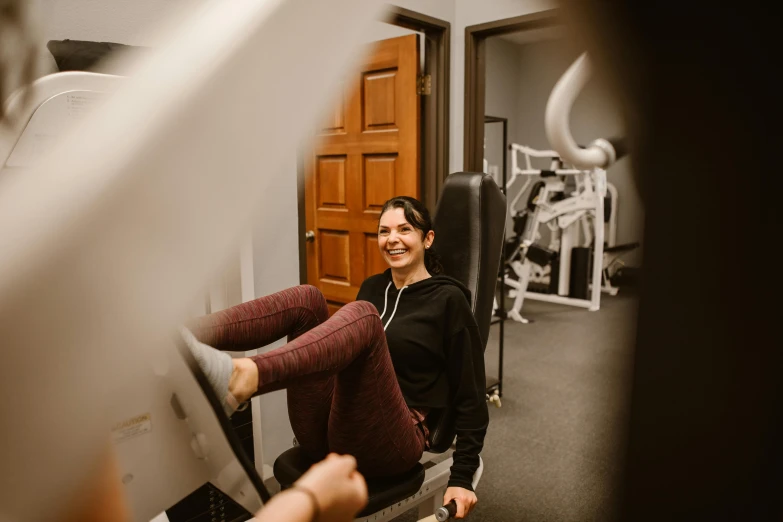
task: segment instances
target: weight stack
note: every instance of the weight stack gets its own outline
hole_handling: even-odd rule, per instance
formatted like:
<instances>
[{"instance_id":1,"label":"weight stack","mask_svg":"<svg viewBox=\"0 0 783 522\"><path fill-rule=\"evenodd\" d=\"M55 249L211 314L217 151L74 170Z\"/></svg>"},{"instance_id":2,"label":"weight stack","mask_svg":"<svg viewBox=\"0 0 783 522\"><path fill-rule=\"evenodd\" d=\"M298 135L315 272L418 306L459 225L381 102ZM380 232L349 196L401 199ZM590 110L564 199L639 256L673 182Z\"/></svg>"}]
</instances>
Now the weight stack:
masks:
<instances>
[{"instance_id":1,"label":"weight stack","mask_svg":"<svg viewBox=\"0 0 783 522\"><path fill-rule=\"evenodd\" d=\"M571 252L570 282L569 289L569 296L573 298L582 299L588 299L591 268L591 248L583 247L574 247Z\"/></svg>"},{"instance_id":2,"label":"weight stack","mask_svg":"<svg viewBox=\"0 0 783 522\"><path fill-rule=\"evenodd\" d=\"M559 294L558 293L559 283L560 258L559 253L551 260L551 267L549 289L548 293L555 295Z\"/></svg>"}]
</instances>

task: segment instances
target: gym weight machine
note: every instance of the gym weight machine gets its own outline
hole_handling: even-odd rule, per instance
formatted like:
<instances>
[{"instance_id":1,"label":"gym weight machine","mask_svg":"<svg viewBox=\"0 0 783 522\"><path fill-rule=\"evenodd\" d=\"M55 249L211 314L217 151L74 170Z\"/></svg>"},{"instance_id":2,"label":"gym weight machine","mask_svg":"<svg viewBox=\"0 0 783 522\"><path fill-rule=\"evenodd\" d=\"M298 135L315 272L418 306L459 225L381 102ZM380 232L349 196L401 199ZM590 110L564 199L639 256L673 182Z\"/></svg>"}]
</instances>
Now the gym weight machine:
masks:
<instances>
[{"instance_id":1,"label":"gym weight machine","mask_svg":"<svg viewBox=\"0 0 783 522\"><path fill-rule=\"evenodd\" d=\"M526 180L510 202L509 207L516 235L507 242L504 254L506 262L502 278L515 301L508 315L518 322L528 322L520 313L525 298L587 308L590 312L599 310L602 291L615 296L619 290L610 284L611 269L621 262L622 255L638 247L638 243L616 245L618 192L607 180L606 170L626 152L623 140L596 140L586 147L578 146L570 133L568 115L575 99L590 77L591 69L587 54L582 54L556 84L548 101L545 119L547 137L554 150L537 150L518 144L510 145L512 160L511 177L506 186L507 194L517 181ZM550 242L546 248L536 244L541 224L546 224L550 232ZM549 275L548 293L529 291L530 282L544 280ZM532 158L550 160L549 169L533 168ZM517 205L532 186L526 210L519 211ZM519 166L518 153L525 155L524 169ZM608 211L605 206L610 193Z\"/></svg>"},{"instance_id":2,"label":"gym weight machine","mask_svg":"<svg viewBox=\"0 0 783 522\"><path fill-rule=\"evenodd\" d=\"M606 172L602 169L580 170L564 163L556 152L547 150L543 151L511 143L512 163L511 178L507 185L507 192L521 179L526 180L509 205L517 235L506 244L506 258L509 269L513 271L517 278L504 274L505 285L512 288L515 302L508 315L518 322L528 322L520 313L525 298L587 308L592 311L600 309L601 282L603 269L604 223L604 203L607 190ZM578 280L571 271L573 249L578 246L580 230L583 236L582 247L593 245L592 262L592 283L572 284L572 278ZM552 267L550 287L552 294L528 291L534 265ZM549 245L546 249L535 242L540 238L539 227L544 224L548 226L551 234ZM549 169L535 169L531 158L551 160ZM532 185L527 208L521 211L517 210L518 202ZM525 156L524 169L519 166L518 153Z\"/></svg>"}]
</instances>

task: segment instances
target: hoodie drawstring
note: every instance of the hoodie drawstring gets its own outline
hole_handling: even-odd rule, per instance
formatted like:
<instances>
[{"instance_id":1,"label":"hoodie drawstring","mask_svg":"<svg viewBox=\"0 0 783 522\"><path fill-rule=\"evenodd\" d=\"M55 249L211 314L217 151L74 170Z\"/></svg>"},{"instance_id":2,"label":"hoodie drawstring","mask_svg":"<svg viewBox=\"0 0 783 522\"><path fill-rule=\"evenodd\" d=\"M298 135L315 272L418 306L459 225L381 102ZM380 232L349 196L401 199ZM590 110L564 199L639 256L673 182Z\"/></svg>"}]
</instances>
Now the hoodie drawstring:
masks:
<instances>
[{"instance_id":1,"label":"hoodie drawstring","mask_svg":"<svg viewBox=\"0 0 783 522\"><path fill-rule=\"evenodd\" d=\"M407 287L408 286L403 286L400 290L397 297L394 308L391 315L390 316L387 323L384 326L384 331L386 330L388 326L391 322L396 312L399 301L402 293ZM386 302L384 308L384 314L386 307ZM387 285L387 293L389 287Z\"/></svg>"},{"instance_id":2,"label":"hoodie drawstring","mask_svg":"<svg viewBox=\"0 0 783 522\"><path fill-rule=\"evenodd\" d=\"M383 319L384 316L387 308L387 303L388 293L389 289L392 284L391 280L386 287L386 288L384 300L384 309L380 316L380 319Z\"/></svg>"}]
</instances>

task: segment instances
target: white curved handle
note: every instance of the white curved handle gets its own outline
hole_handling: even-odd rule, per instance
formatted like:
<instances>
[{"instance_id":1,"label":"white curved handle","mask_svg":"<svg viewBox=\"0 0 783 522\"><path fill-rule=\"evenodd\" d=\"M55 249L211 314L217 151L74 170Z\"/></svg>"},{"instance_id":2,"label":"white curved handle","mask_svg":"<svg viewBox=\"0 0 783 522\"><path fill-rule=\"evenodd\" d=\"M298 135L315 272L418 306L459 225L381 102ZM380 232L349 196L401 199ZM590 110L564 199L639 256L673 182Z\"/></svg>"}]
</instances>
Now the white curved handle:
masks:
<instances>
[{"instance_id":1,"label":"white curved handle","mask_svg":"<svg viewBox=\"0 0 783 522\"><path fill-rule=\"evenodd\" d=\"M559 154L561 158L579 168L591 169L597 167L606 168L617 160L617 154L615 148L609 141L603 139L595 140L586 148L580 148L571 135L569 117L573 104L592 74L591 62L585 52L575 61L563 75L553 89L547 104L545 116L545 126L547 137L553 149Z\"/></svg>"}]
</instances>

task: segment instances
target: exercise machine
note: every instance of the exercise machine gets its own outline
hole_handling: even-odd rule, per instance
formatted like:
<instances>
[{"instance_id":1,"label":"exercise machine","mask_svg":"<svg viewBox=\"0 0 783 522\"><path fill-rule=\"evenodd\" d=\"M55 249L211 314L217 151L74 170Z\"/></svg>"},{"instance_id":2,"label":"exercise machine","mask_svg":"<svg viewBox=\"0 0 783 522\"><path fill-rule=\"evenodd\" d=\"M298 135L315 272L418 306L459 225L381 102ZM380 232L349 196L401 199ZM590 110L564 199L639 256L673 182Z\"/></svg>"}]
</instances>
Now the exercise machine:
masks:
<instances>
[{"instance_id":1,"label":"exercise machine","mask_svg":"<svg viewBox=\"0 0 783 522\"><path fill-rule=\"evenodd\" d=\"M181 239L178 234L202 225L215 232L214 225L200 221L188 208L223 208L226 194L223 186L212 187L223 198L210 196L210 191L187 192L193 183L210 183L213 173L182 156L182 146L217 137L208 125L228 122L218 111L206 110L204 125L189 139L167 133L137 144L133 132L126 141L112 141L127 132L126 123L133 118L121 102L161 104L144 74L122 78L86 73L63 73L42 79L33 86L33 102L22 103L21 94L10 101L9 109L15 116L14 125L3 138L4 186L0 199L27 194L27 206L5 205L4 217L27 216L27 209L38 212L31 228L36 241L31 243L48 255L37 258L30 272L18 262L32 254L16 244L16 257L3 259L3 266L17 268L16 276L46 275L38 281L67 281L51 295L27 294L28 301L42 303L43 313L53 316L52 333L60 321L74 321L62 336L39 338L9 329L9 351L17 341L27 349L47 339L62 348L118 357L122 375L113 375L111 429L125 487L136 520L149 520L164 510L173 514L194 491L202 490L210 498L220 498L224 510L212 513L206 501L203 514L241 518L258 510L270 497L269 486L246 452L201 372L181 343L171 339L169 328L200 291L194 291L211 271L201 258L189 261L182 253L200 251L195 235ZM474 310L481 325L490 321L485 295L492 296L500 253L503 213L498 212L492 225L482 226L464 254L455 251L450 258L461 262L451 269L474 291ZM503 209L500 192L491 180L471 175L453 175L449 186L465 179L459 202L474 198L473 213L466 214L463 207L443 204L436 214L442 244L451 233L453 247L465 250L464 222L457 236L449 226L459 221L448 214L469 215L475 224L494 217L487 209ZM419 489L411 491L408 502L421 504L420 512L432 514L440 504L450 468L448 457L427 469ZM97 301L103 306L106 319L98 328L85 317L62 309L57 303ZM68 228L50 242L44 240L49 230L59 230L55 215L83 225ZM175 238L184 251L172 256L184 265L176 271L164 238ZM67 269L87 262L90 268L88 280ZM140 134L155 134L157 120L130 122L147 127ZM236 165L243 174L258 173L256 161ZM145 155L131 153L136 148L155 154L162 163L142 161ZM46 126L54 117L66 118L60 132ZM87 246L77 257L67 247L71 240ZM435 432L446 438L449 419L444 417ZM249 154L218 140L219 146L230 153ZM55 205L49 212L41 210L38 196ZM489 271L493 279L479 287L479 274ZM244 192L246 179L228 179ZM133 99L142 84L147 100ZM65 266L52 267L48 259L59 259ZM176 217L185 215L197 222L186 224ZM160 139L174 146L172 152L160 146ZM165 233L157 236L153 225L163 226ZM57 194L47 189L47 181L56 184ZM164 287L167 294L162 303L157 298ZM365 519L378 521L378 515L370 512ZM389 487L399 493L401 485L393 482ZM163 266L153 266L144 260L151 258ZM384 517L390 506L379 505ZM57 300L57 291L71 290ZM135 241L124 243L128 231ZM117 156L98 153L113 149ZM144 295L155 296L155 301L147 302ZM453 443L442 438L439 447ZM35 230L48 220L46 230ZM44 189L33 196L32 187Z\"/></svg>"},{"instance_id":2,"label":"exercise machine","mask_svg":"<svg viewBox=\"0 0 783 522\"><path fill-rule=\"evenodd\" d=\"M485 347L488 340L498 269L500 263L505 215L505 197L490 175L476 173L456 173L450 175L445 182L433 219L433 223L445 273L465 284L471 292L471 306ZM359 515L361 522L381 522L389 520L419 505L419 517L431 515L440 508L450 473L455 432L454 424L455 412L452 406L429 413L427 422L430 432L430 449L417 467L399 476L368 480L369 504ZM314 462L307 458L299 446L295 446L282 454L274 463L274 475L283 488L290 487ZM483 464L474 477L474 485L478 484Z\"/></svg>"},{"instance_id":3,"label":"exercise machine","mask_svg":"<svg viewBox=\"0 0 783 522\"><path fill-rule=\"evenodd\" d=\"M503 280L514 300L508 315L517 322L527 323L521 312L525 298L587 308L590 312L599 310L602 291L615 296L619 290L610 283L614 268L622 263L622 256L638 247L638 243L616 245L618 206L617 189L607 181L606 171L624 151L621 141L596 140L587 147L577 146L570 135L568 144L585 153L563 157L557 150L538 150L519 144L511 144L512 171L505 189L510 196L509 212L514 224L515 235L507 240L504 251L505 267ZM589 76L573 74L578 68L570 70L553 91L552 98L562 100L553 104L551 97L547 111L547 124L552 128L554 120L563 125L561 103L573 104L573 99L558 98L570 92L563 86L578 80L580 90ZM541 245L542 229L548 229L548 245ZM533 161L549 161L548 168L534 167ZM564 138L555 134L552 143L562 147ZM540 291L531 291L531 282L539 285ZM520 200L526 196L526 205L520 209ZM583 55L577 63L585 64Z\"/></svg>"},{"instance_id":4,"label":"exercise machine","mask_svg":"<svg viewBox=\"0 0 783 522\"><path fill-rule=\"evenodd\" d=\"M607 189L606 172L602 169L582 170L566 165L554 151L543 151L511 143L512 171L507 190L525 180L511 201L510 208L516 234L506 246L506 262L516 277L504 276L505 284L513 289L515 301L508 315L518 322L528 322L520 313L525 298L583 307L593 311L600 309L600 301L604 239L604 201ZM556 264L551 273L551 294L528 291L533 266L545 267ZM592 283L572 269L572 254L577 247L592 251ZM548 247L543 247L536 243L540 238L539 228L542 224L549 226L550 238ZM543 159L551 161L548 169L533 168L532 159ZM526 209L518 210L518 202L526 193L530 192ZM582 256L582 273L587 272L591 261ZM525 161L522 167L517 157L524 154ZM584 239L579 243L580 232Z\"/></svg>"},{"instance_id":5,"label":"exercise machine","mask_svg":"<svg viewBox=\"0 0 783 522\"><path fill-rule=\"evenodd\" d=\"M622 244L617 244L617 225L619 202L618 192L615 186L611 183L607 183L608 192L611 197L608 198L611 203L609 214L606 247L604 250L604 256L602 272L602 291L610 295L614 296L618 294L619 288L613 285L612 280L618 269L625 266L623 256L635 250L640 247L640 242L633 242Z\"/></svg>"}]
</instances>

